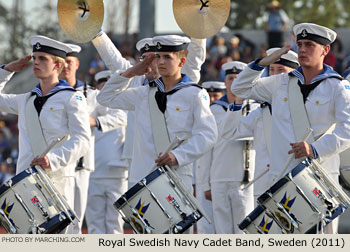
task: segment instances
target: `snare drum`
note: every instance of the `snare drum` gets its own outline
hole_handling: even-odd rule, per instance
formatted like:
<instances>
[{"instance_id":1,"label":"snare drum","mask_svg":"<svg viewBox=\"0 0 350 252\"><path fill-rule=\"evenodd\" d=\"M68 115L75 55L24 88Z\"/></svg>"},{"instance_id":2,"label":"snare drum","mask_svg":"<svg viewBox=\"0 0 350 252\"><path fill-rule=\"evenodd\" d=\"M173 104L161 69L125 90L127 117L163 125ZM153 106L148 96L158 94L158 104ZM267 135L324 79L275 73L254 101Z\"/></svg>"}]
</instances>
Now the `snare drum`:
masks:
<instances>
[{"instance_id":1,"label":"snare drum","mask_svg":"<svg viewBox=\"0 0 350 252\"><path fill-rule=\"evenodd\" d=\"M57 198L51 194L45 183L45 178L39 176L37 169L33 167L27 169L15 176L2 186L0 188L0 223L8 233L27 234L49 234L60 233L65 227L69 225L71 221L67 216L66 212L59 208L57 202ZM70 218L74 219L74 213L69 209ZM55 187L54 190L59 193Z\"/></svg>"},{"instance_id":2,"label":"snare drum","mask_svg":"<svg viewBox=\"0 0 350 252\"><path fill-rule=\"evenodd\" d=\"M282 234L281 230L274 220L271 213L263 206L258 205L239 225L239 228L248 234Z\"/></svg>"},{"instance_id":3,"label":"snare drum","mask_svg":"<svg viewBox=\"0 0 350 252\"><path fill-rule=\"evenodd\" d=\"M143 234L182 233L190 227L202 217L202 213L189 201L185 195L176 185L168 174L166 167L159 167L131 188L116 201L114 205L121 214L125 222L129 224L136 233Z\"/></svg>"},{"instance_id":4,"label":"snare drum","mask_svg":"<svg viewBox=\"0 0 350 252\"><path fill-rule=\"evenodd\" d=\"M258 203L266 207L272 214L277 224L287 233L316 233L321 229L321 225L324 226L329 223L347 209L350 203L348 198L335 183L330 178L322 168L317 165L314 161L304 160L289 173L284 177L278 181L268 190L258 198Z\"/></svg>"}]
</instances>

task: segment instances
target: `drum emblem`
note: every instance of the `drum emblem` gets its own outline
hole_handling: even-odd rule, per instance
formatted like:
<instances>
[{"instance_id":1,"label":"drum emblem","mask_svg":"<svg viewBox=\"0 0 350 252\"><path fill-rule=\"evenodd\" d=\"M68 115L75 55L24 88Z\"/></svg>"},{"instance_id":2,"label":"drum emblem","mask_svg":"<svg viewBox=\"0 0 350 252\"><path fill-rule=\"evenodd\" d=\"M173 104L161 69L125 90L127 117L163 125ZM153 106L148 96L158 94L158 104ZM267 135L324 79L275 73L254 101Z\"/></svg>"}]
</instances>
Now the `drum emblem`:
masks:
<instances>
[{"instance_id":1,"label":"drum emblem","mask_svg":"<svg viewBox=\"0 0 350 252\"><path fill-rule=\"evenodd\" d=\"M259 226L264 233L267 234L268 234L273 223L273 221L272 219L270 223L268 217L265 221L265 217L264 216L260 224L259 225Z\"/></svg>"},{"instance_id":2,"label":"drum emblem","mask_svg":"<svg viewBox=\"0 0 350 252\"><path fill-rule=\"evenodd\" d=\"M8 205L11 203L7 202L9 203L6 203L6 197L1 207L2 211L3 210L7 217L8 217L14 205L14 202L12 205Z\"/></svg>"},{"instance_id":3,"label":"drum emblem","mask_svg":"<svg viewBox=\"0 0 350 252\"><path fill-rule=\"evenodd\" d=\"M294 232L294 228L292 224L291 226L291 222L290 218L293 218L293 220L300 223L295 216L295 215L289 212L291 208L295 202L296 198L296 196L292 199L291 200L289 195L287 198L287 194L286 191L281 201L280 202L286 212L283 211L283 209L279 209L279 212L276 211L275 214L276 216L279 220L286 230L288 230L292 233ZM289 215L290 217L286 216Z\"/></svg>"},{"instance_id":4,"label":"drum emblem","mask_svg":"<svg viewBox=\"0 0 350 252\"><path fill-rule=\"evenodd\" d=\"M140 199L135 207L136 210L139 215L143 220L146 224L147 225L151 228L153 228L149 223L147 219L144 218L144 216L150 205L150 203L149 202L146 206L144 201L143 203L140 197ZM131 220L135 227L139 233L144 233L144 230L143 225L136 221L137 220L133 217L131 217Z\"/></svg>"}]
</instances>

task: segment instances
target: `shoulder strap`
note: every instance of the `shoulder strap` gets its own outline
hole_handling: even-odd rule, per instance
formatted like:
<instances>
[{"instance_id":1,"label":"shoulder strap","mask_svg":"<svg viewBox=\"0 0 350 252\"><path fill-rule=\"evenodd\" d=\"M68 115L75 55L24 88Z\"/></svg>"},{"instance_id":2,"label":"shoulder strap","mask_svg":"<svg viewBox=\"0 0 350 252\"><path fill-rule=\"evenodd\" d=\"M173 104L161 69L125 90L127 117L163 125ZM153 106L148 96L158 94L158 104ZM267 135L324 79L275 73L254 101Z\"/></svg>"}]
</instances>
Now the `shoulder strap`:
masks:
<instances>
[{"instance_id":1,"label":"shoulder strap","mask_svg":"<svg viewBox=\"0 0 350 252\"><path fill-rule=\"evenodd\" d=\"M153 138L157 155L161 152L164 152L167 148L169 146L170 142L169 136L167 128L164 114L159 110L155 97L155 92L156 94L157 88L155 87L150 87L148 100L149 102L149 106L151 122Z\"/></svg>"},{"instance_id":2,"label":"shoulder strap","mask_svg":"<svg viewBox=\"0 0 350 252\"><path fill-rule=\"evenodd\" d=\"M262 116L264 132L265 139L268 151L271 158L271 136L272 120L272 116L270 112L270 110L268 106L264 106L266 107L261 108L262 112Z\"/></svg>"},{"instance_id":3,"label":"shoulder strap","mask_svg":"<svg viewBox=\"0 0 350 252\"><path fill-rule=\"evenodd\" d=\"M305 107L302 94L299 87L297 83L298 82L298 78L294 76L289 76L288 91L288 95L289 107L293 128L297 143L298 142L302 141L305 136L305 132L307 132L307 129L310 128L310 124ZM311 133L310 136L306 141L308 143L314 142L314 138Z\"/></svg>"},{"instance_id":4,"label":"shoulder strap","mask_svg":"<svg viewBox=\"0 0 350 252\"><path fill-rule=\"evenodd\" d=\"M44 136L42 130L41 124L39 118L38 113L34 105L34 101L36 97L37 96L34 95L30 96L26 104L25 111L25 117L28 135L30 143L34 156L38 156L42 154L48 146Z\"/></svg>"}]
</instances>

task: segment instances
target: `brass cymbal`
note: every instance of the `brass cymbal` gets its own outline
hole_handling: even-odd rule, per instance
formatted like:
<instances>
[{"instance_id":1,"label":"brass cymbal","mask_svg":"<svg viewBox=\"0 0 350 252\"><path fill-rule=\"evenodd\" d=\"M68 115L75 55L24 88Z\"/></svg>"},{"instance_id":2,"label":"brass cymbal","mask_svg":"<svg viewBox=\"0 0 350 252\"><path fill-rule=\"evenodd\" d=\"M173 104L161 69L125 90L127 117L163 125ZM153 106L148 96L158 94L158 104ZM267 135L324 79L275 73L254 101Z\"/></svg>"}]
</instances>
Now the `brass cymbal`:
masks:
<instances>
[{"instance_id":1,"label":"brass cymbal","mask_svg":"<svg viewBox=\"0 0 350 252\"><path fill-rule=\"evenodd\" d=\"M59 23L61 27L65 34L75 42L82 43L90 41L99 31L103 23L104 15L104 5L103 0L58 0L57 7L57 11Z\"/></svg>"},{"instance_id":2,"label":"brass cymbal","mask_svg":"<svg viewBox=\"0 0 350 252\"><path fill-rule=\"evenodd\" d=\"M173 0L173 12L177 23L184 33L194 38L207 38L215 34L220 31L225 24L228 18L230 10L230 0Z\"/></svg>"}]
</instances>

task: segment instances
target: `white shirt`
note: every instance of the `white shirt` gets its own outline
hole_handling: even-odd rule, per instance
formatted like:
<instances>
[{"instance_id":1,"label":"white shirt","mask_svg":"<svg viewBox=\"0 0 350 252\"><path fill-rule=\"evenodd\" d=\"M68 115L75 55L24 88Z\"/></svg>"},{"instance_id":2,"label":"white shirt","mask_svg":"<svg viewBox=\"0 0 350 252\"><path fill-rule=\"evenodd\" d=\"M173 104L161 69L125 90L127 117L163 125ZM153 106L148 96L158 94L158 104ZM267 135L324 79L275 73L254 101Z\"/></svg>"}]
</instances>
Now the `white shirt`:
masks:
<instances>
[{"instance_id":1,"label":"white shirt","mask_svg":"<svg viewBox=\"0 0 350 252\"><path fill-rule=\"evenodd\" d=\"M171 142L176 136L182 139L188 139L187 143L184 144L172 151L178 161L179 167L177 170L180 174L188 175L192 175L192 163L212 147L217 139L217 130L214 117L211 112L209 106L209 97L206 90L191 86L181 89L175 93L167 97L167 108L165 112L165 118ZM150 172L155 160L157 156L153 140L148 99L150 86L145 86L126 89L131 80L122 76L117 71L104 86L97 98L98 102L109 107L135 111L135 115L136 119L135 124L134 139L132 164L129 173L129 184L136 183Z\"/></svg>"},{"instance_id":2,"label":"white shirt","mask_svg":"<svg viewBox=\"0 0 350 252\"><path fill-rule=\"evenodd\" d=\"M253 148L256 154L255 157L255 168L254 177L256 177L263 173L266 169L270 167L270 154L267 146L265 132L267 130L271 131L271 128L267 129L265 127L263 119L264 115L269 115L269 119L268 117L267 120L272 120L270 113L264 114L262 110L269 110L268 106L263 108L258 108L251 112L246 116L242 116L242 110L232 111L228 111L225 118L223 123L221 132L224 139L235 139L249 137L254 137ZM266 174L254 183L254 195L259 195L265 192L271 185L270 180Z\"/></svg>"},{"instance_id":3,"label":"white shirt","mask_svg":"<svg viewBox=\"0 0 350 252\"><path fill-rule=\"evenodd\" d=\"M59 147L52 149L47 155L50 163L52 176L75 176L75 171L76 161L87 152L89 147L90 135L89 119L87 111L87 105L82 93L69 91L60 91L48 99L42 108L39 118L41 123L44 137L48 145L57 139L67 135L69 139ZM19 94L19 95L0 93L0 111L11 113L18 115L19 143L19 155L16 172L17 174L30 167L30 163L34 158L26 127L26 121L25 110L27 101L32 93ZM0 68L0 90L2 90L7 82L13 74Z\"/></svg>"},{"instance_id":4,"label":"white shirt","mask_svg":"<svg viewBox=\"0 0 350 252\"><path fill-rule=\"evenodd\" d=\"M345 80L339 80L335 78L326 78L336 74L325 66L326 71L315 77L312 82L325 78L314 90L312 90L306 100L305 107L315 139L327 131L332 124L336 123L336 127L332 134L327 135L312 143L317 152L324 167L330 173L339 174L339 157L335 154L348 148L350 144L350 97L349 82ZM235 94L243 98L249 98L271 102L273 111L272 118L271 151L271 174L278 176L282 170L289 155L288 152L291 148L290 143L296 142L292 124L288 101L288 92L289 74L283 74L260 78L260 71L254 70L251 67L254 67L253 63L243 70L232 84L231 89ZM303 159L294 159L288 167L287 172L296 166ZM290 73L295 73L303 85L304 79L300 72L296 70Z\"/></svg>"}]
</instances>

